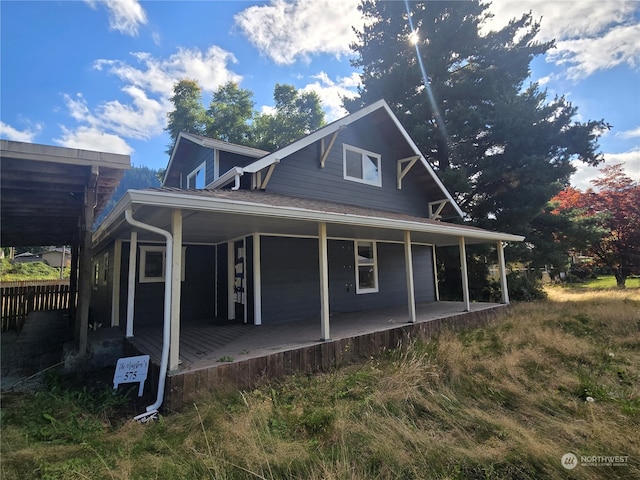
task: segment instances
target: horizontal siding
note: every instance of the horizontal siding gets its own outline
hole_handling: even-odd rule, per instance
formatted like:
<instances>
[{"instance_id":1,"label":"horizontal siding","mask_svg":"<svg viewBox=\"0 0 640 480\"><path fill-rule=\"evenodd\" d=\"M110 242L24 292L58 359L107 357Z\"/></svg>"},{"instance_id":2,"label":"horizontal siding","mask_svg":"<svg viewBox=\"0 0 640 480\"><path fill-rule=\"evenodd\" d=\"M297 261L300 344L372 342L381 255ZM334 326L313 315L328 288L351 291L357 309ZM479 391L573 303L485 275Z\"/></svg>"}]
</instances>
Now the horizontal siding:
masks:
<instances>
[{"instance_id":1,"label":"horizontal siding","mask_svg":"<svg viewBox=\"0 0 640 480\"><path fill-rule=\"evenodd\" d=\"M318 243L316 239L305 239L262 236L261 240L262 322L266 324L282 321L313 317L319 315L320 301L319 265L318 260Z\"/></svg>"},{"instance_id":2,"label":"horizontal siding","mask_svg":"<svg viewBox=\"0 0 640 480\"><path fill-rule=\"evenodd\" d=\"M215 261L215 248L211 246L191 245L185 244L186 249L185 258L185 279L182 283L181 296L181 322L205 319L214 317ZM144 326L149 325L161 325L164 317L164 282L152 283L139 283L136 273L136 284L134 318L134 332L136 325ZM126 308L128 293L128 278L129 242L123 242L122 251L120 297L120 304L121 324L123 328L126 321ZM138 249L136 272L139 272L140 254Z\"/></svg>"},{"instance_id":3,"label":"horizontal siding","mask_svg":"<svg viewBox=\"0 0 640 480\"><path fill-rule=\"evenodd\" d=\"M319 287L318 248L317 239L295 239L263 236L261 243L262 311L264 324L319 316L320 306ZM403 244L377 243L379 289L378 293L356 294L354 242L346 240L329 240L328 245L329 283L329 300L331 313L362 311L407 304L407 297L404 252ZM431 247L413 245L413 253L416 302L435 301Z\"/></svg>"},{"instance_id":4,"label":"horizontal siding","mask_svg":"<svg viewBox=\"0 0 640 480\"><path fill-rule=\"evenodd\" d=\"M378 131L374 128L366 129L362 126L352 125L339 134L323 168L319 164L320 152L319 141L282 160L276 167L267 187L269 192L330 201L420 216L428 216L428 202L436 199L430 199L418 180L419 175L424 175L424 168L420 165L416 164L403 180L401 190L397 190L397 160L406 156L406 150L397 154L392 145L388 145L384 139L384 132ZM344 143L380 154L381 158L382 188L343 179L343 147Z\"/></svg>"}]
</instances>

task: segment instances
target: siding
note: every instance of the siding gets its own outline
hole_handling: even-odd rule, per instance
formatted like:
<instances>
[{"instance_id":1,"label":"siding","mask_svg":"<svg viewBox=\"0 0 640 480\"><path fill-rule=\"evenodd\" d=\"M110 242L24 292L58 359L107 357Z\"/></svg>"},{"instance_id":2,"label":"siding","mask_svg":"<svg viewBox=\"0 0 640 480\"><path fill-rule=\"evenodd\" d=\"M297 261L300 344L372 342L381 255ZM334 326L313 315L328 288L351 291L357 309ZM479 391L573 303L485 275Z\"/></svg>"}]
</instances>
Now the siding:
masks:
<instances>
[{"instance_id":1,"label":"siding","mask_svg":"<svg viewBox=\"0 0 640 480\"><path fill-rule=\"evenodd\" d=\"M317 240L262 236L261 247L262 311L264 324L289 320L318 317L320 308L318 253ZM407 295L403 244L377 243L379 289L378 293L356 294L354 264L354 242L347 240L328 240L329 271L329 298L331 313L362 311L407 304ZM414 263L414 279L417 302L435 301L431 247L414 245L412 250Z\"/></svg>"},{"instance_id":2,"label":"siding","mask_svg":"<svg viewBox=\"0 0 640 480\"><path fill-rule=\"evenodd\" d=\"M268 192L325 200L424 217L428 215L428 202L436 199L429 199L424 187L419 184L419 177L426 174L422 166L416 164L403 180L402 190L397 190L397 160L409 155L406 151L398 152L385 139L384 132L361 125L353 125L339 134L323 168L319 164L320 152L319 141L282 160L276 167L267 187ZM343 143L381 154L382 187L369 185L343 179Z\"/></svg>"},{"instance_id":3,"label":"siding","mask_svg":"<svg viewBox=\"0 0 640 480\"><path fill-rule=\"evenodd\" d=\"M205 185L206 185L214 180L214 153L212 149L203 147L197 146L196 154L192 155L188 162L185 163L185 167L182 173L182 188L187 188L187 176L191 173L204 162L205 164Z\"/></svg>"},{"instance_id":4,"label":"siding","mask_svg":"<svg viewBox=\"0 0 640 480\"><path fill-rule=\"evenodd\" d=\"M97 253L93 252L92 271L91 281L93 285L93 266L95 261L99 262L100 266L100 279L97 286L93 286L90 304L89 319L89 323L97 322L102 324L103 329L111 326L111 306L113 284L114 262L114 242L105 249ZM104 256L107 252L109 257L109 262L106 282L103 281L104 276Z\"/></svg>"},{"instance_id":5,"label":"siding","mask_svg":"<svg viewBox=\"0 0 640 480\"><path fill-rule=\"evenodd\" d=\"M186 249L185 258L185 279L182 283L181 296L181 322L211 318L214 318L214 306L215 250L213 246L190 245L185 244ZM134 314L134 332L136 325L155 325L162 324L164 312L164 282L150 283L139 283L136 273L136 298ZM120 323L123 329L126 323L126 312L128 280L129 243L123 241L121 269L120 308ZM137 272L139 272L140 254L138 249Z\"/></svg>"}]
</instances>

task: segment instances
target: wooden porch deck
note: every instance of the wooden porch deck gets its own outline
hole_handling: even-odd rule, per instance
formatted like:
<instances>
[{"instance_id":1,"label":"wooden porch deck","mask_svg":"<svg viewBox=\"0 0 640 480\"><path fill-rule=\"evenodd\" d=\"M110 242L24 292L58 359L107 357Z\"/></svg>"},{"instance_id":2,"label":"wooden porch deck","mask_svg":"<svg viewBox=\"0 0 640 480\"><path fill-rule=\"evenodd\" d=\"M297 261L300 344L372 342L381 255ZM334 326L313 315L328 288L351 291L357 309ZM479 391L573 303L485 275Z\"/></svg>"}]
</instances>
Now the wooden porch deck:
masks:
<instances>
[{"instance_id":1,"label":"wooden porch deck","mask_svg":"<svg viewBox=\"0 0 640 480\"><path fill-rule=\"evenodd\" d=\"M470 312L464 312L463 302L430 302L416 305L417 322L408 324L406 308L392 308L373 311L335 314L331 318L331 340L320 341L320 318L258 326L247 325L221 320L212 320L181 326L179 371L169 373L165 394L165 403L170 408L179 408L200 393L214 390L222 384L230 384L239 388L247 388L263 378L273 379L297 372L309 373L332 368L369 356L383 349L394 348L409 338L428 337L446 326L455 328L482 324L507 309L505 305L492 303L472 303ZM153 389L158 374L162 344L162 331L160 326L154 328L139 328L135 330L135 337L128 339L128 348L132 354L150 354L152 363L148 385Z\"/></svg>"}]
</instances>

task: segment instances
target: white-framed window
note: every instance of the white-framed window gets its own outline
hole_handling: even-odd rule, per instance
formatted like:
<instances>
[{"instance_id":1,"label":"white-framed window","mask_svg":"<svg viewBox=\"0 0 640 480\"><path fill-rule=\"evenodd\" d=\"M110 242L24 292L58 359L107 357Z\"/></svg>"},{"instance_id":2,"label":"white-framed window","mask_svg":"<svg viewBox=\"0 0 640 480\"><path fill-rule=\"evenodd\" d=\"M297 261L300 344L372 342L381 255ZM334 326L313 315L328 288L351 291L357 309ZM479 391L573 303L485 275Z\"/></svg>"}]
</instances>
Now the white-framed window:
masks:
<instances>
[{"instance_id":1,"label":"white-framed window","mask_svg":"<svg viewBox=\"0 0 640 480\"><path fill-rule=\"evenodd\" d=\"M140 260L139 283L145 283L162 282L165 280L166 260L166 248L163 246L140 246ZM181 280L185 281L185 257L186 247L182 247L182 261Z\"/></svg>"},{"instance_id":2,"label":"white-framed window","mask_svg":"<svg viewBox=\"0 0 640 480\"><path fill-rule=\"evenodd\" d=\"M97 290L98 287L100 282L100 263L101 262L97 261L93 263L93 285L92 285L94 290Z\"/></svg>"},{"instance_id":3,"label":"white-framed window","mask_svg":"<svg viewBox=\"0 0 640 480\"><path fill-rule=\"evenodd\" d=\"M205 162L203 162L187 176L187 183L186 188L193 189L204 189L205 187L206 175Z\"/></svg>"},{"instance_id":4,"label":"white-framed window","mask_svg":"<svg viewBox=\"0 0 640 480\"><path fill-rule=\"evenodd\" d=\"M343 144L343 175L345 179L376 186L382 186L381 173L381 155L345 144Z\"/></svg>"},{"instance_id":5,"label":"white-framed window","mask_svg":"<svg viewBox=\"0 0 640 480\"><path fill-rule=\"evenodd\" d=\"M355 254L356 274L356 293L358 294L378 292L377 254L376 242L372 241L356 240L354 250Z\"/></svg>"},{"instance_id":6,"label":"white-framed window","mask_svg":"<svg viewBox=\"0 0 640 480\"><path fill-rule=\"evenodd\" d=\"M109 254L107 251L103 256L102 277L101 281L102 285L107 285L108 281L109 269Z\"/></svg>"}]
</instances>

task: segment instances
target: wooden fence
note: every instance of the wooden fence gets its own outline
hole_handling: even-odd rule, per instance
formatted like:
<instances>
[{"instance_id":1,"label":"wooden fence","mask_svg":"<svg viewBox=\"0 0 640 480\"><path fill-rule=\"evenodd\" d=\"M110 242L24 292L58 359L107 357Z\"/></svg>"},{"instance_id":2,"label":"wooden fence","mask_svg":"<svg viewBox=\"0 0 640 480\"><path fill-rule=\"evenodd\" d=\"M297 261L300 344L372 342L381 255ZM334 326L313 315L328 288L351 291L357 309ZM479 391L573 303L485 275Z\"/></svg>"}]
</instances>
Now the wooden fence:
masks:
<instances>
[{"instance_id":1,"label":"wooden fence","mask_svg":"<svg viewBox=\"0 0 640 480\"><path fill-rule=\"evenodd\" d=\"M70 293L69 280L44 280L38 281L0 282L1 331L21 330L29 312L36 311L69 309Z\"/></svg>"}]
</instances>

